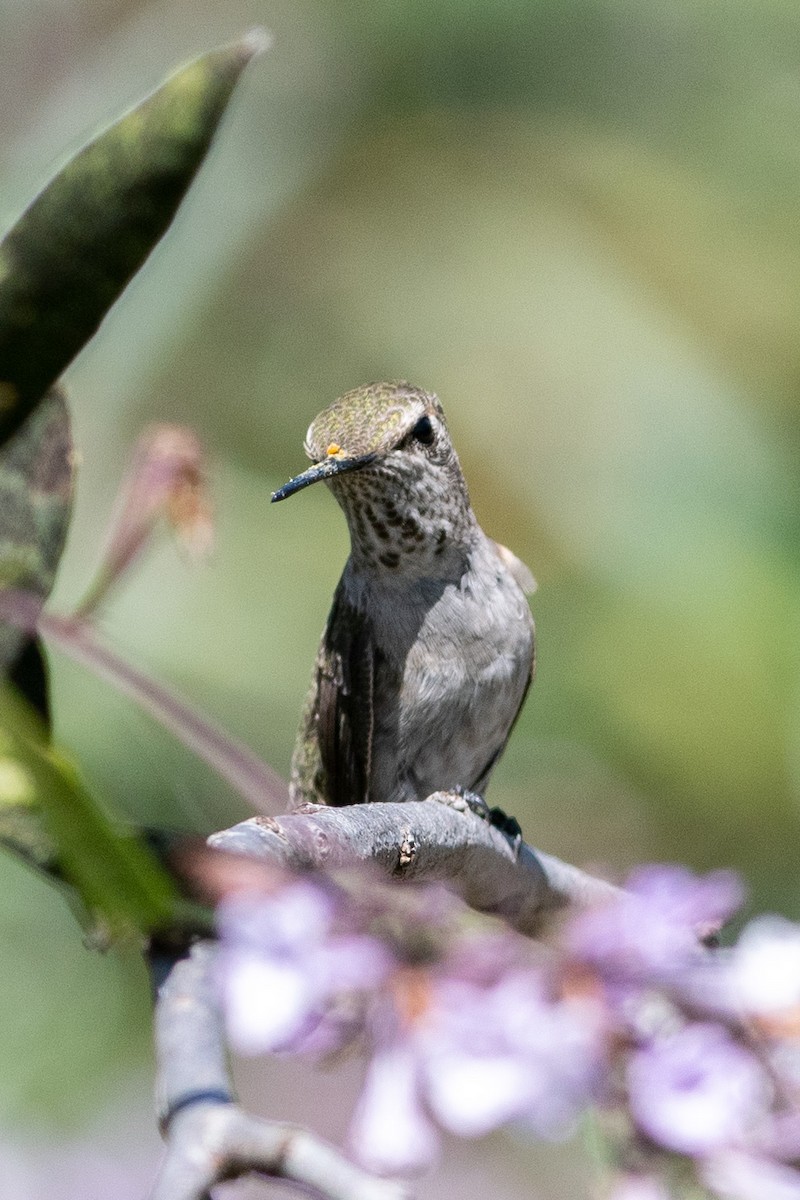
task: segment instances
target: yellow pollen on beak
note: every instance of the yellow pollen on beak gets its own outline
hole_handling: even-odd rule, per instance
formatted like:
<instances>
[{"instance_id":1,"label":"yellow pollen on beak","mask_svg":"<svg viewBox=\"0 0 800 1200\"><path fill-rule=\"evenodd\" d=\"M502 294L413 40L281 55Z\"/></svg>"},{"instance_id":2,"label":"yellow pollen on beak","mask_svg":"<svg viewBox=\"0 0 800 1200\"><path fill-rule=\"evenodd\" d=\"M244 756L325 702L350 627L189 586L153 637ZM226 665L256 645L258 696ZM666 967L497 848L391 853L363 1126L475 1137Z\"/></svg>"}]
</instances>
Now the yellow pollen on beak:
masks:
<instances>
[{"instance_id":1,"label":"yellow pollen on beak","mask_svg":"<svg viewBox=\"0 0 800 1200\"><path fill-rule=\"evenodd\" d=\"M328 446L328 447L326 452L327 456L333 456L339 453L341 449L340 445L334 442Z\"/></svg>"}]
</instances>

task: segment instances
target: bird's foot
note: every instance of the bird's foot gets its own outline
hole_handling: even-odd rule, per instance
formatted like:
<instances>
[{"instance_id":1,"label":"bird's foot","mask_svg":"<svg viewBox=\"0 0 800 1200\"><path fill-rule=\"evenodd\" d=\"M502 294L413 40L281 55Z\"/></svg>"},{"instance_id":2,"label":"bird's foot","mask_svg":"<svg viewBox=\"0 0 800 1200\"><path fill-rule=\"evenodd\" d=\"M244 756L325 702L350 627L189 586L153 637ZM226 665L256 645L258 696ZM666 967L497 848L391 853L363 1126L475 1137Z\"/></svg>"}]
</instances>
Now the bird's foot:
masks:
<instances>
[{"instance_id":1,"label":"bird's foot","mask_svg":"<svg viewBox=\"0 0 800 1200\"><path fill-rule=\"evenodd\" d=\"M430 794L427 799L444 805L460 812L471 811L482 819L489 821L490 817L490 810L484 799L476 793L472 792L461 786L457 786L451 789L437 791Z\"/></svg>"},{"instance_id":2,"label":"bird's foot","mask_svg":"<svg viewBox=\"0 0 800 1200\"><path fill-rule=\"evenodd\" d=\"M516 818L508 816L502 809L496 806L490 808L481 796L459 785L449 790L434 792L427 798L462 812L470 811L497 829L507 837L517 852L522 840L522 829Z\"/></svg>"},{"instance_id":3,"label":"bird's foot","mask_svg":"<svg viewBox=\"0 0 800 1200\"><path fill-rule=\"evenodd\" d=\"M522 827L515 817L507 815L501 807L495 806L489 810L489 823L507 836L513 842L517 849L522 840Z\"/></svg>"}]
</instances>

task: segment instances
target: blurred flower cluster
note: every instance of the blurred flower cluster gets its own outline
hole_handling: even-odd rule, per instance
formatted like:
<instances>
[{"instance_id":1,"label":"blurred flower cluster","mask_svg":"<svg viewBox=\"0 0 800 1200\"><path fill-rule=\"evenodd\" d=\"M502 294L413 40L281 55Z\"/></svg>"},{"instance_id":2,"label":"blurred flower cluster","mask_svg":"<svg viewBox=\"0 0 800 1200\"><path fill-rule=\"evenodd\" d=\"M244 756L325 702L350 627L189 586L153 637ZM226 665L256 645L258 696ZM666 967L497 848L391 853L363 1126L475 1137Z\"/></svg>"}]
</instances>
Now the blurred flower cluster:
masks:
<instances>
[{"instance_id":1,"label":"blurred flower cluster","mask_svg":"<svg viewBox=\"0 0 800 1200\"><path fill-rule=\"evenodd\" d=\"M240 1053L299 1052L323 1055L356 1045L368 1053L366 1080L351 1126L352 1149L366 1166L385 1173L403 1173L428 1165L438 1152L440 1130L472 1138L510 1122L543 1139L564 1137L588 1114L609 1144L614 1200L660 1200L686 1194L738 1200L800 1200L800 927L775 916L752 920L731 950L709 947L720 927L742 902L738 878L722 871L700 879L680 867L653 866L635 873L624 892L603 906L570 916L546 942L535 942L465 910L451 895L437 889L400 890L307 878L285 882L270 893L234 892L220 906L219 982L231 1043Z\"/></svg>"}]
</instances>

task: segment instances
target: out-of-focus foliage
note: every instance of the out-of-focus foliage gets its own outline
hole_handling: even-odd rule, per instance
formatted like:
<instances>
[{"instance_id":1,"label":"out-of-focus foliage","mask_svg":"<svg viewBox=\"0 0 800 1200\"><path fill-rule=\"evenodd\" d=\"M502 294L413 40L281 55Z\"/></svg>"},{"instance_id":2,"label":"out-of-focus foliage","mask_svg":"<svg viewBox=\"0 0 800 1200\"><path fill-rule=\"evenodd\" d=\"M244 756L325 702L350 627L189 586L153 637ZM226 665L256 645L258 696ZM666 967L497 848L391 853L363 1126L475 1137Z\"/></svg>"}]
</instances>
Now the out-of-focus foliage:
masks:
<instances>
[{"instance_id":1,"label":"out-of-focus foliage","mask_svg":"<svg viewBox=\"0 0 800 1200\"><path fill-rule=\"evenodd\" d=\"M93 334L103 317L168 227L206 152L234 85L255 47L243 42L202 57L181 70L150 97L78 153L38 195L0 243L0 435L4 439L14 432Z\"/></svg>"},{"instance_id":2,"label":"out-of-focus foliage","mask_svg":"<svg viewBox=\"0 0 800 1200\"><path fill-rule=\"evenodd\" d=\"M175 905L175 897L170 879L136 838L117 829L96 800L88 793L74 764L50 744L44 729L17 694L8 688L0 692L0 841L43 869L55 868L85 908L84 923L99 922L103 936L135 934L167 926Z\"/></svg>"},{"instance_id":3,"label":"out-of-focus foliage","mask_svg":"<svg viewBox=\"0 0 800 1200\"><path fill-rule=\"evenodd\" d=\"M50 594L65 541L72 508L74 456L68 410L64 396L58 389L53 389L24 428L0 448L0 586L28 591L43 599ZM10 625L0 623L0 673L7 673L20 651L25 635Z\"/></svg>"},{"instance_id":4,"label":"out-of-focus foliage","mask_svg":"<svg viewBox=\"0 0 800 1200\"><path fill-rule=\"evenodd\" d=\"M787 0L664 0L431 0L324 3L320 0L151 0L16 3L0 8L0 209L11 220L60 157L182 59L261 21L275 33L275 47L246 81L220 143L171 234L67 377L83 464L77 509L56 598L65 607L82 595L128 449L147 419L193 424L217 460L218 551L210 569L190 573L166 546L154 553L106 611L106 631L122 651L183 689L284 770L317 640L347 548L343 518L324 491L270 510L269 491L303 465L302 439L310 418L343 390L373 378L404 377L440 393L482 524L529 562L540 584L533 602L540 637L540 674L489 797L517 815L531 841L579 862L605 862L616 870L654 856L742 869L758 905L800 913L795 854L800 828L800 664L796 650L800 572L798 485L800 320L800 10ZM56 661L57 727L99 786L134 816L208 828L242 814L208 774L100 684Z\"/></svg>"},{"instance_id":5,"label":"out-of-focus foliage","mask_svg":"<svg viewBox=\"0 0 800 1200\"><path fill-rule=\"evenodd\" d=\"M169 226L181 200L201 164L242 69L260 46L260 34L197 58L77 154L53 178L0 242L0 441L0 489L0 585L36 601L48 597L64 545L71 511L74 465L69 415L54 381L94 333L103 317ZM35 865L56 871L74 890L88 913L112 934L144 932L165 927L177 900L171 880L134 836L121 834L85 789L75 768L49 744L49 731L10 687L0 695L0 751L4 772L0 785L0 840ZM10 610L0 643L0 668L18 682L15 664L23 639ZM40 667L33 703L50 715Z\"/></svg>"},{"instance_id":6,"label":"out-of-focus foliage","mask_svg":"<svg viewBox=\"0 0 800 1200\"><path fill-rule=\"evenodd\" d=\"M0 242L0 459L0 581L5 605L0 643L0 670L22 688L22 695L5 683L0 693L0 841L30 864L58 877L67 887L70 900L102 938L164 929L178 910L173 882L136 836L121 832L86 790L74 765L51 744L47 681L39 641L21 632L19 604L37 605L49 595L63 549L71 512L75 458L67 408L54 381L96 330L99 322L167 228L208 147L236 80L260 43L252 37L196 60L84 149L58 173Z\"/></svg>"}]
</instances>

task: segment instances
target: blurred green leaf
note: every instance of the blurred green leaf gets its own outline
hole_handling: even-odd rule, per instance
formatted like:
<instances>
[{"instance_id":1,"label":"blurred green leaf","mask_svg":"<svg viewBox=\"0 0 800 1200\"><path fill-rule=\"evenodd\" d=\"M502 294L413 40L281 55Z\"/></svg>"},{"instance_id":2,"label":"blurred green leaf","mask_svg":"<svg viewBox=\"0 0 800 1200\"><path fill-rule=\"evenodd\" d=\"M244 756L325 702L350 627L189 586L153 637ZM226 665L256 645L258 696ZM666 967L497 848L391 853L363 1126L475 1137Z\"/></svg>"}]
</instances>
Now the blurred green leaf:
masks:
<instances>
[{"instance_id":1,"label":"blurred green leaf","mask_svg":"<svg viewBox=\"0 0 800 1200\"><path fill-rule=\"evenodd\" d=\"M0 442L14 432L96 330L100 322L167 229L208 148L241 71L260 46L259 36L254 35L210 53L181 69L156 92L78 153L37 197L0 245Z\"/></svg>"},{"instance_id":2,"label":"blurred green leaf","mask_svg":"<svg viewBox=\"0 0 800 1200\"><path fill-rule=\"evenodd\" d=\"M7 687L0 691L0 842L23 855L29 863L38 854L38 865L49 870L56 861L59 875L73 886L92 922L100 922L103 930L115 936L147 932L167 926L174 916L177 897L172 882L147 849L134 837L119 830L86 790L73 763L62 752L49 744L46 731L23 702ZM44 816L44 830L37 818L38 812Z\"/></svg>"}]
</instances>

